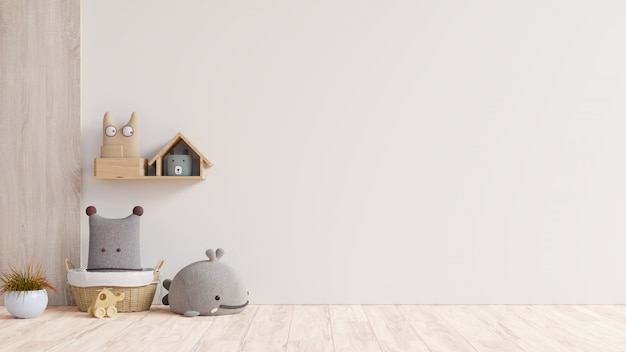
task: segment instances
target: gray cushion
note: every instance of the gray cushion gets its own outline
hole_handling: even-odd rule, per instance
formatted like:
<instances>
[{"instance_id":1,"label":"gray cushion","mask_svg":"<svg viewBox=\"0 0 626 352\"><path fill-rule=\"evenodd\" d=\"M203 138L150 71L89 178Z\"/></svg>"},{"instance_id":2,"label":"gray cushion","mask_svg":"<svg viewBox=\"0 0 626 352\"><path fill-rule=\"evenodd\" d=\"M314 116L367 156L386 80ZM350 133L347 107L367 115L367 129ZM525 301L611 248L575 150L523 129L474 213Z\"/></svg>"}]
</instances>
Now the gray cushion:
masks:
<instances>
[{"instance_id":1,"label":"gray cushion","mask_svg":"<svg viewBox=\"0 0 626 352\"><path fill-rule=\"evenodd\" d=\"M90 206L86 211L89 218L89 244L88 271L117 271L142 270L140 254L140 217L143 213L143 209L139 206L135 207L132 214L127 217L119 219L115 219L105 218L96 213L96 207Z\"/></svg>"}]
</instances>

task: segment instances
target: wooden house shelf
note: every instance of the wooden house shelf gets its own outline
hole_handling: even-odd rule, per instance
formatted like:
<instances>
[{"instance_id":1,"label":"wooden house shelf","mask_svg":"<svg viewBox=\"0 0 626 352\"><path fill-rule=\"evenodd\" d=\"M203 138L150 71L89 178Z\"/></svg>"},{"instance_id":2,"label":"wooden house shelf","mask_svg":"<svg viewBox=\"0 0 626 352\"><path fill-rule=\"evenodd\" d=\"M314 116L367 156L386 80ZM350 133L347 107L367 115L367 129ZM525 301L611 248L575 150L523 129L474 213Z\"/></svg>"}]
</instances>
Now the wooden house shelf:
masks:
<instances>
[{"instance_id":1,"label":"wooden house shelf","mask_svg":"<svg viewBox=\"0 0 626 352\"><path fill-rule=\"evenodd\" d=\"M193 144L186 136L179 132L149 161L143 158L96 158L94 161L94 179L104 180L206 180L205 170L213 165Z\"/></svg>"},{"instance_id":2,"label":"wooden house shelf","mask_svg":"<svg viewBox=\"0 0 626 352\"><path fill-rule=\"evenodd\" d=\"M207 177L195 176L94 176L94 179L99 180L174 180L178 181L185 180L205 180Z\"/></svg>"}]
</instances>

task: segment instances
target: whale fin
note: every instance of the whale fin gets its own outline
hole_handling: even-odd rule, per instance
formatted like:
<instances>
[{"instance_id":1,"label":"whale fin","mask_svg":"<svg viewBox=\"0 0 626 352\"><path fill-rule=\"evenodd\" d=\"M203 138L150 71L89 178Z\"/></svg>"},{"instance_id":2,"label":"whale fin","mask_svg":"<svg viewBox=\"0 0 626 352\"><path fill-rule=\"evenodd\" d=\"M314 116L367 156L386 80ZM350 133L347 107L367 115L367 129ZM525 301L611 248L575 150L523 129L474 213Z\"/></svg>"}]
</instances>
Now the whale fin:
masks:
<instances>
[{"instance_id":1,"label":"whale fin","mask_svg":"<svg viewBox=\"0 0 626 352\"><path fill-rule=\"evenodd\" d=\"M184 314L185 317L193 317L198 316L201 314L197 311L189 310L191 311L186 311Z\"/></svg>"}]
</instances>

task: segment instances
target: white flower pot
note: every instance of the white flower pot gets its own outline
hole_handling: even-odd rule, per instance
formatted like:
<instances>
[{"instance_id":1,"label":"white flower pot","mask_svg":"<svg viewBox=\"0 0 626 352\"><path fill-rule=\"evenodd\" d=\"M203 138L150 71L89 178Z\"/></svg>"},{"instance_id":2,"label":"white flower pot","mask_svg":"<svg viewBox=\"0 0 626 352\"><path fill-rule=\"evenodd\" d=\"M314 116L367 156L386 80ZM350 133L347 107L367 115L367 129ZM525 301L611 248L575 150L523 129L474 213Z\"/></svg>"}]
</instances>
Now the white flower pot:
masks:
<instances>
[{"instance_id":1,"label":"white flower pot","mask_svg":"<svg viewBox=\"0 0 626 352\"><path fill-rule=\"evenodd\" d=\"M31 291L12 291L5 293L4 302L7 311L17 318L32 318L37 316L43 312L46 308L48 303L48 297L46 289Z\"/></svg>"}]
</instances>

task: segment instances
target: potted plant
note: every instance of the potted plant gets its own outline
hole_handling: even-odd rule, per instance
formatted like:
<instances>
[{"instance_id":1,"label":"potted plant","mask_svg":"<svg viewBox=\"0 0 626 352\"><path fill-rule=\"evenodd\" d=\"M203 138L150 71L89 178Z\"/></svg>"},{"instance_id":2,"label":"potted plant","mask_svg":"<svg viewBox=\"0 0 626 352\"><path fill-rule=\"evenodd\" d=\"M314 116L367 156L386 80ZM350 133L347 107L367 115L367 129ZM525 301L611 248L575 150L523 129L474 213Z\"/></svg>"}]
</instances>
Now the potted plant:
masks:
<instances>
[{"instance_id":1,"label":"potted plant","mask_svg":"<svg viewBox=\"0 0 626 352\"><path fill-rule=\"evenodd\" d=\"M0 295L4 294L4 303L6 308L11 314L17 318L31 318L35 317L43 312L47 306L48 302L48 296L46 288L56 291L47 279L45 269L40 265L35 265L32 260L22 271L12 266L7 271L0 273Z\"/></svg>"}]
</instances>

